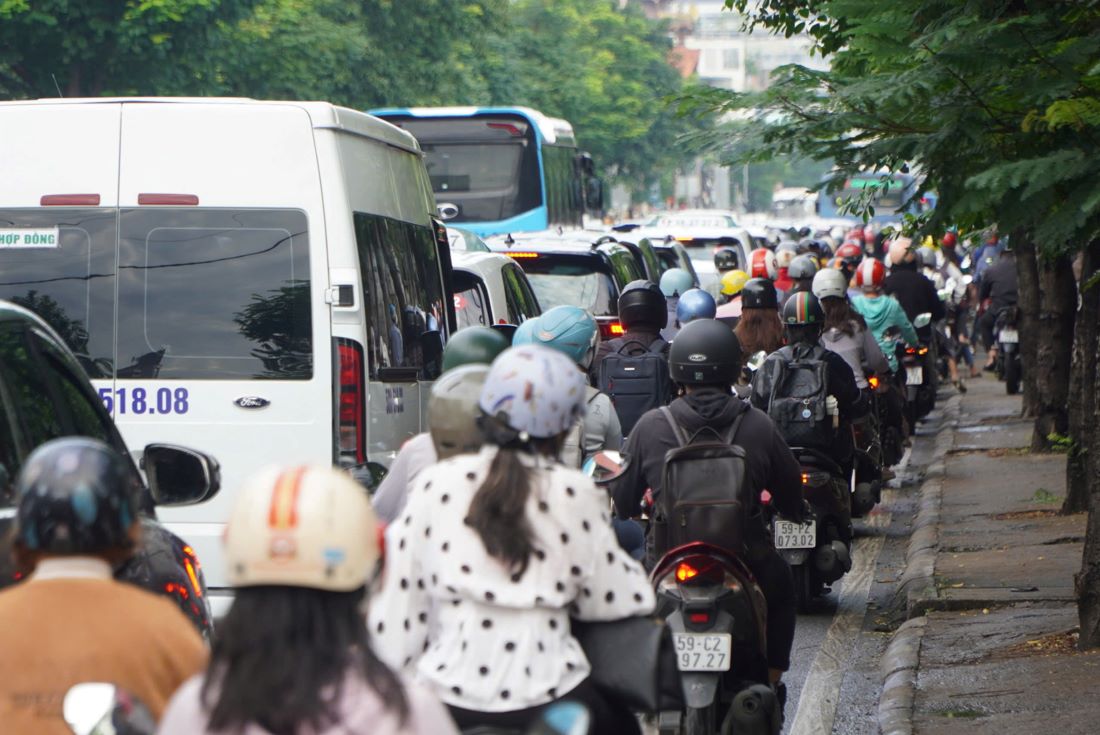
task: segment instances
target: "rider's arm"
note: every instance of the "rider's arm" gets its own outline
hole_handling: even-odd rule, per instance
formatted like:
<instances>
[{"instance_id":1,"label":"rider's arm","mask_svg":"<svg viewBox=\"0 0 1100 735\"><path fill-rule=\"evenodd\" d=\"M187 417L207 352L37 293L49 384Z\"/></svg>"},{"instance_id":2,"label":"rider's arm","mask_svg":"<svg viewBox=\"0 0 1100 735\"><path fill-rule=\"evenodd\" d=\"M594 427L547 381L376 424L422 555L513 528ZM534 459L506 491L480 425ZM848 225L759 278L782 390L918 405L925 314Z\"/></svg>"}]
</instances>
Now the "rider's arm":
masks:
<instances>
[{"instance_id":1,"label":"rider's arm","mask_svg":"<svg viewBox=\"0 0 1100 735\"><path fill-rule=\"evenodd\" d=\"M403 445L395 457L377 490L371 499L372 506L378 516L387 523L392 522L401 512L404 507L408 492L410 457L416 448L410 446L418 437L413 437Z\"/></svg>"},{"instance_id":2,"label":"rider's arm","mask_svg":"<svg viewBox=\"0 0 1100 735\"><path fill-rule=\"evenodd\" d=\"M604 440L604 448L608 450L613 450L617 451L621 449L623 442L622 427L616 409L607 396L603 395L598 400L605 403L607 418L605 435Z\"/></svg>"},{"instance_id":3,"label":"rider's arm","mask_svg":"<svg viewBox=\"0 0 1100 735\"><path fill-rule=\"evenodd\" d=\"M892 323L900 328L903 337L910 346L918 346L919 342L919 338L911 322L901 306L895 299L890 307L892 316Z\"/></svg>"},{"instance_id":4,"label":"rider's arm","mask_svg":"<svg viewBox=\"0 0 1100 735\"><path fill-rule=\"evenodd\" d=\"M846 360L835 353L826 352L825 356L828 366L828 393L836 398L839 405L841 417L848 419L858 418L866 413L866 406L862 394L855 381L854 374Z\"/></svg>"},{"instance_id":5,"label":"rider's arm","mask_svg":"<svg viewBox=\"0 0 1100 735\"><path fill-rule=\"evenodd\" d=\"M926 298L929 300L931 317L933 322L938 322L946 317L946 307L943 301L939 299L938 293L934 284L931 280L926 279Z\"/></svg>"},{"instance_id":6,"label":"rider's arm","mask_svg":"<svg viewBox=\"0 0 1100 735\"><path fill-rule=\"evenodd\" d=\"M801 521L803 513L803 492L801 476L801 466L780 434L773 426L771 444L768 454L769 466L769 475L764 483L771 494L773 507L784 517L796 521Z\"/></svg>"}]
</instances>

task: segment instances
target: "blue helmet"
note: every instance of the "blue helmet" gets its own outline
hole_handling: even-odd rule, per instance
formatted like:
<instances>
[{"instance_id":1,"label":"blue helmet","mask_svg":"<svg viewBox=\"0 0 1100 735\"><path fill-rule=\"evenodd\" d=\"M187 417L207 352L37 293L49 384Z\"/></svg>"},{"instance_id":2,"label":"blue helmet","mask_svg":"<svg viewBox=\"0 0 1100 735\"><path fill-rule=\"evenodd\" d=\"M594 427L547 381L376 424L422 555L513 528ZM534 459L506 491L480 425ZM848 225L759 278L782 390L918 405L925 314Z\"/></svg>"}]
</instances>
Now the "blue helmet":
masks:
<instances>
[{"instance_id":1,"label":"blue helmet","mask_svg":"<svg viewBox=\"0 0 1100 735\"><path fill-rule=\"evenodd\" d=\"M535 343L533 336L539 317L529 317L520 324L513 333L511 344L510 346L517 346Z\"/></svg>"},{"instance_id":2,"label":"blue helmet","mask_svg":"<svg viewBox=\"0 0 1100 735\"><path fill-rule=\"evenodd\" d=\"M666 298L670 298L680 296L687 291L694 287L694 279L688 271L680 268L672 268L665 271L661 276L659 285L660 289Z\"/></svg>"},{"instance_id":3,"label":"blue helmet","mask_svg":"<svg viewBox=\"0 0 1100 735\"><path fill-rule=\"evenodd\" d=\"M582 368L587 369L593 360L599 340L599 331L597 323L590 313L579 307L567 305L561 305L548 310L536 319L530 319L519 328L513 338L513 346L520 346L524 344L536 344L552 348L565 354ZM532 328L525 330L526 325L533 322Z\"/></svg>"},{"instance_id":4,"label":"blue helmet","mask_svg":"<svg viewBox=\"0 0 1100 735\"><path fill-rule=\"evenodd\" d=\"M715 317L716 311L716 303L713 297L707 292L697 288L692 288L681 295L676 309L677 319L681 326L698 319L711 319Z\"/></svg>"}]
</instances>

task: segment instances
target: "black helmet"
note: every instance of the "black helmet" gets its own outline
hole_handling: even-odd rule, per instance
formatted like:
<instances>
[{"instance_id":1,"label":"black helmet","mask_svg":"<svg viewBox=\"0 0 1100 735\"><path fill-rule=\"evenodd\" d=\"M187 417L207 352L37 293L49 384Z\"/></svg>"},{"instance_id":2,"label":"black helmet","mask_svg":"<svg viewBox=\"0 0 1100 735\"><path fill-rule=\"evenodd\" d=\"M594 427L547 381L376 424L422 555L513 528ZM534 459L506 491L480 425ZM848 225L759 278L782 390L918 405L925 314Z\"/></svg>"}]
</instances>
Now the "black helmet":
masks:
<instances>
[{"instance_id":1,"label":"black helmet","mask_svg":"<svg viewBox=\"0 0 1100 735\"><path fill-rule=\"evenodd\" d=\"M75 436L52 440L39 447L28 457L16 480L16 491L19 498L16 523L18 539L29 551L76 555L129 548L131 544L130 529L138 519L138 487L126 461L118 452L99 440Z\"/></svg>"},{"instance_id":2,"label":"black helmet","mask_svg":"<svg viewBox=\"0 0 1100 735\"><path fill-rule=\"evenodd\" d=\"M808 280L813 278L819 269L818 264L812 255L808 254L803 254L795 257L790 263L788 270L788 276L794 280Z\"/></svg>"},{"instance_id":3,"label":"black helmet","mask_svg":"<svg viewBox=\"0 0 1100 735\"><path fill-rule=\"evenodd\" d=\"M736 269L740 267L740 257L737 249L729 246L719 247L715 252L713 259L716 269L720 272L724 272Z\"/></svg>"},{"instance_id":4,"label":"black helmet","mask_svg":"<svg viewBox=\"0 0 1100 735\"><path fill-rule=\"evenodd\" d=\"M624 328L646 327L656 330L663 329L667 325L668 309L665 297L657 284L646 280L636 280L629 283L620 294L618 301L618 317Z\"/></svg>"},{"instance_id":5,"label":"black helmet","mask_svg":"<svg viewBox=\"0 0 1100 735\"><path fill-rule=\"evenodd\" d=\"M824 323L825 315L818 299L812 292L798 292L790 296L784 304L781 315L782 322L788 326L819 326Z\"/></svg>"},{"instance_id":6,"label":"black helmet","mask_svg":"<svg viewBox=\"0 0 1100 735\"><path fill-rule=\"evenodd\" d=\"M682 384L732 384L741 370L741 348L738 339L726 323L711 319L698 319L687 324L678 332L669 352L669 370L673 381Z\"/></svg>"},{"instance_id":7,"label":"black helmet","mask_svg":"<svg viewBox=\"0 0 1100 735\"><path fill-rule=\"evenodd\" d=\"M754 278L747 281L742 290L742 308L767 308L778 309L778 296L773 283L767 278Z\"/></svg>"}]
</instances>

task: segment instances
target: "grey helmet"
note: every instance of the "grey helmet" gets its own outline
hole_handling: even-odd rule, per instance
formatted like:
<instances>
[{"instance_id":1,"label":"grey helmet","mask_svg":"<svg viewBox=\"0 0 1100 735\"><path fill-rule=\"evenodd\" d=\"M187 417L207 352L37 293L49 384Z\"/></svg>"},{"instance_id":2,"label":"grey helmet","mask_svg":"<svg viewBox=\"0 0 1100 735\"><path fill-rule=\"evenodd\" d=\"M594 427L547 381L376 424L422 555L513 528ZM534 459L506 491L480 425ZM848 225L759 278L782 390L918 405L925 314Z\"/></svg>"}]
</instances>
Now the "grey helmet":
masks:
<instances>
[{"instance_id":1,"label":"grey helmet","mask_svg":"<svg viewBox=\"0 0 1100 735\"><path fill-rule=\"evenodd\" d=\"M477 418L480 414L478 401L489 371L489 365L469 364L450 369L435 381L431 390L428 407L430 436L440 460L460 454L478 451L483 443L482 435L477 424Z\"/></svg>"}]
</instances>

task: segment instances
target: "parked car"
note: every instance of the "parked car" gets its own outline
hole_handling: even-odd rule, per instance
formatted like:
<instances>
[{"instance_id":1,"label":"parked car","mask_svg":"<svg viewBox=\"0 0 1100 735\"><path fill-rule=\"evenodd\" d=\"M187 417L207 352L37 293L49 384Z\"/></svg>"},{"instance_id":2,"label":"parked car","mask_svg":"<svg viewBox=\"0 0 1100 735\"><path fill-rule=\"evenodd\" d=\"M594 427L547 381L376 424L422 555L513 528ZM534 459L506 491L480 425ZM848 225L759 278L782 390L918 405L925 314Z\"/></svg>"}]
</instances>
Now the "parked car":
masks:
<instances>
[{"instance_id":1,"label":"parked car","mask_svg":"<svg viewBox=\"0 0 1100 735\"><path fill-rule=\"evenodd\" d=\"M606 340L623 332L617 316L617 299L623 288L632 281L647 278L632 250L601 233L582 232L551 233L527 233L490 238L487 242L494 251L503 253L520 263L543 309L565 304L579 306L590 311L599 323L602 335Z\"/></svg>"},{"instance_id":2,"label":"parked car","mask_svg":"<svg viewBox=\"0 0 1100 735\"><path fill-rule=\"evenodd\" d=\"M538 300L523 271L513 259L499 253L466 251L452 251L452 287L458 328L477 325L488 326L512 325L517 326L527 319L542 314Z\"/></svg>"},{"instance_id":3,"label":"parked car","mask_svg":"<svg viewBox=\"0 0 1100 735\"><path fill-rule=\"evenodd\" d=\"M211 632L212 620L202 568L193 549L156 520L156 506L196 503L211 498L219 489L219 464L207 455L175 446L154 444L144 447L145 482L110 416L82 368L59 335L39 317L28 310L0 300L0 587L19 581L27 570L16 569L11 551L12 534L8 532L14 520L17 502L12 485L25 459L38 445L63 436L84 436L104 441L126 458L132 470L133 482L140 486L143 509L141 541L136 555L115 570L115 577L171 599L204 636Z\"/></svg>"},{"instance_id":4,"label":"parked car","mask_svg":"<svg viewBox=\"0 0 1100 735\"><path fill-rule=\"evenodd\" d=\"M98 98L0 102L0 162L20 175L0 177L0 229L25 247L0 247L0 298L22 304L48 321L78 356L128 444L139 448L151 442L187 443L222 456L226 491L191 507L165 509L161 519L201 555L218 611L231 600L223 568L221 538L235 490L251 472L273 463L335 463L370 484L408 438L427 429L427 395L440 370L442 346L454 327L447 232L439 220L420 149L412 135L364 113L319 102L273 102L239 99L122 99Z\"/></svg>"}]
</instances>

